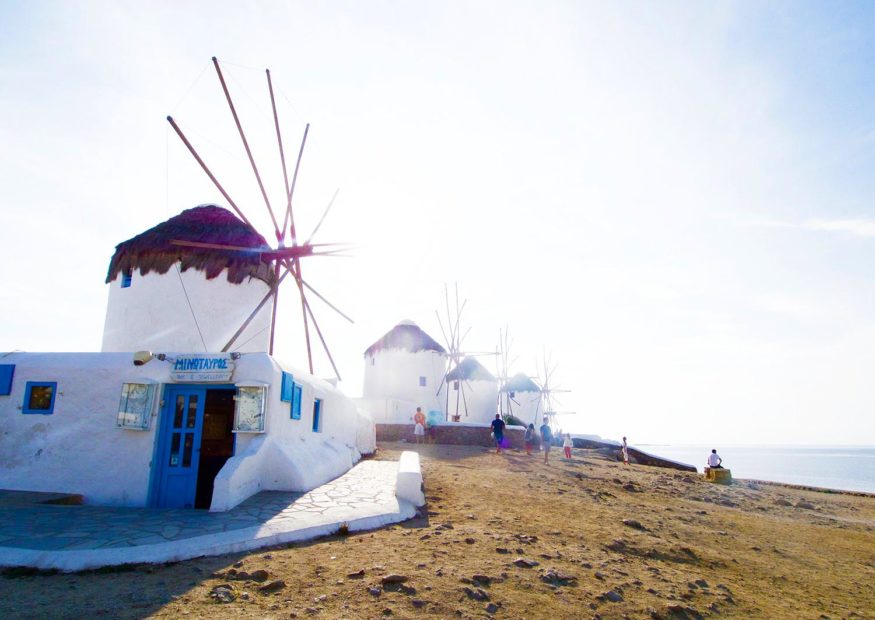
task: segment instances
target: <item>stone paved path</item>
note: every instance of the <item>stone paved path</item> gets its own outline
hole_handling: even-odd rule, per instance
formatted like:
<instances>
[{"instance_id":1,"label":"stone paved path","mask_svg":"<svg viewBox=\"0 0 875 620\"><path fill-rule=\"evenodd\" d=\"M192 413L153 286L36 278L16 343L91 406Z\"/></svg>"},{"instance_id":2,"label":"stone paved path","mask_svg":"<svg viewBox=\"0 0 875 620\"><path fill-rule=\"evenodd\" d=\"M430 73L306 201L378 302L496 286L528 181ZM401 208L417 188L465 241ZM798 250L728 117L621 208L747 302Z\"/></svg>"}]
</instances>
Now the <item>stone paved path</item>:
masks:
<instances>
[{"instance_id":1,"label":"stone paved path","mask_svg":"<svg viewBox=\"0 0 875 620\"><path fill-rule=\"evenodd\" d=\"M174 561L204 555L215 555L310 538L335 532L344 522L353 530L369 529L411 518L416 510L412 505L395 497L395 480L398 464L394 462L364 461L342 476L308 493L260 492L228 512L214 513L199 510L123 508L34 504L31 497L16 499L15 492L0 492L0 566L27 566L73 570L125 563Z\"/></svg>"}]
</instances>

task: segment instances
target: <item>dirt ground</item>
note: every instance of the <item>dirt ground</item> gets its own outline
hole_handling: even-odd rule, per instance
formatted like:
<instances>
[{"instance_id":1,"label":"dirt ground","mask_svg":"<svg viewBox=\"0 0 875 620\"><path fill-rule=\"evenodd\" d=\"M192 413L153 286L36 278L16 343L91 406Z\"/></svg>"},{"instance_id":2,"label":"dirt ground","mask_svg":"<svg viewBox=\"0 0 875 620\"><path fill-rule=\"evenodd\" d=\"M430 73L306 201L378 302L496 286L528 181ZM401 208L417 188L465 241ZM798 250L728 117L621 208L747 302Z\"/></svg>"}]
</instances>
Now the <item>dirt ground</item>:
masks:
<instances>
[{"instance_id":1,"label":"dirt ground","mask_svg":"<svg viewBox=\"0 0 875 620\"><path fill-rule=\"evenodd\" d=\"M706 483L693 474L608 461L594 452L579 449L568 463L555 448L549 465L514 450L499 456L481 447L383 445L375 458L395 459L403 448L421 451L428 504L419 518L381 530L343 535L240 554L155 566L144 565L74 574L32 574L7 570L0 582L0 618L274 618L583 618L875 618L875 497L810 491L769 484L736 481L730 488Z\"/></svg>"}]
</instances>

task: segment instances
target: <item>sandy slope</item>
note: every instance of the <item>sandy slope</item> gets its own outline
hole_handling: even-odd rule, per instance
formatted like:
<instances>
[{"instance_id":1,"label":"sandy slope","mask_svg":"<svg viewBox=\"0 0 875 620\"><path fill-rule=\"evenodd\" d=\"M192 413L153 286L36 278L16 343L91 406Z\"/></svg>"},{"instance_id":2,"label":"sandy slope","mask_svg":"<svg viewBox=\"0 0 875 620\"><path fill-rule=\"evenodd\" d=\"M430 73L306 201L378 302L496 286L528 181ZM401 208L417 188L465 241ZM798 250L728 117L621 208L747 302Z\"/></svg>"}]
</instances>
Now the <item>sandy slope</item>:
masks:
<instances>
[{"instance_id":1,"label":"sandy slope","mask_svg":"<svg viewBox=\"0 0 875 620\"><path fill-rule=\"evenodd\" d=\"M571 463L563 461L555 449L550 466L516 451L499 456L477 447L421 446L429 505L423 517L388 529L327 539L244 555L202 559L168 566L138 567L121 572L42 576L11 576L0 580L0 617L107 617L270 618L493 617L500 618L681 618L710 617L820 618L875 617L875 497L833 494L744 482L728 487L713 486L685 473L611 462L580 449ZM234 600L220 604L209 593L224 583ZM404 444L383 445L377 458L395 458ZM407 581L382 585L381 577L397 574ZM240 579L239 571L256 572L258 579ZM259 588L277 581L274 593L262 593Z\"/></svg>"}]
</instances>

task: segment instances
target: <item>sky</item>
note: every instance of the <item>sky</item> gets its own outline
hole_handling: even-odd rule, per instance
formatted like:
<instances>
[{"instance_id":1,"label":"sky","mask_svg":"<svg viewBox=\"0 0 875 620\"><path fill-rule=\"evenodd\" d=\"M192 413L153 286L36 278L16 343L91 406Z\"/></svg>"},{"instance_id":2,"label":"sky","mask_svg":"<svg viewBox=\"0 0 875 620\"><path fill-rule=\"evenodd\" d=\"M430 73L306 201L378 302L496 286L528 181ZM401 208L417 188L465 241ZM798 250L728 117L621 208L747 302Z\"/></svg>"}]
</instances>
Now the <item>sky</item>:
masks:
<instances>
[{"instance_id":1,"label":"sky","mask_svg":"<svg viewBox=\"0 0 875 620\"><path fill-rule=\"evenodd\" d=\"M867 2L279 2L3 1L0 11L0 350L95 351L100 347L107 296L106 271L115 245L194 205L224 202L164 120L172 114L247 216L268 239L272 227L209 58L218 56L273 203L282 202L283 187L264 69L271 69L287 153L295 153L306 123L311 125L295 198L296 225L310 232L339 187L338 197L314 241L354 243L353 258L314 258L305 263L305 279L356 322L350 325L317 301L312 302L349 395L361 394L364 350L401 320L412 320L441 342L437 313L458 286L467 351L495 351L501 330L510 330L512 370L536 376L549 357L554 386L565 388L556 409L576 412L559 420L566 430L647 443L875 444L875 12ZM304 367L299 302L293 285L281 292L277 356ZM315 374L330 377L332 368L320 353Z\"/></svg>"}]
</instances>

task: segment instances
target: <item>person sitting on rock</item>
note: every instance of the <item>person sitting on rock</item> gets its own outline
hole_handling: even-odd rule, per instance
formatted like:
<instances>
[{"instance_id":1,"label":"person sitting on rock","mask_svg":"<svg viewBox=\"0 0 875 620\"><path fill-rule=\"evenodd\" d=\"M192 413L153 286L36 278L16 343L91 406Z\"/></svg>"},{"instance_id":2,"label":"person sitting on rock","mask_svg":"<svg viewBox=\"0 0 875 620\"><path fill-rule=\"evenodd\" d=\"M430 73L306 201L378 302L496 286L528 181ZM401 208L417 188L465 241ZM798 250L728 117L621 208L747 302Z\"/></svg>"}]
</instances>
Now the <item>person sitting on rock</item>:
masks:
<instances>
[{"instance_id":1,"label":"person sitting on rock","mask_svg":"<svg viewBox=\"0 0 875 620\"><path fill-rule=\"evenodd\" d=\"M711 468L722 468L722 458L717 454L716 449L712 449L712 451L708 458L708 466Z\"/></svg>"}]
</instances>

